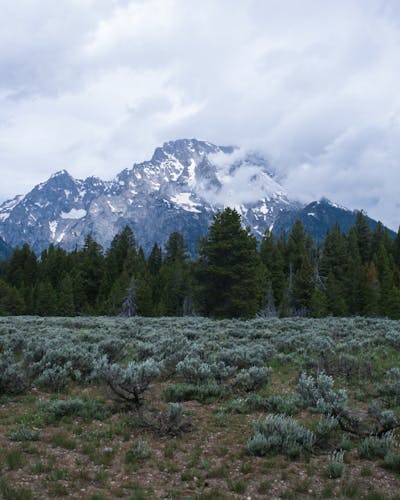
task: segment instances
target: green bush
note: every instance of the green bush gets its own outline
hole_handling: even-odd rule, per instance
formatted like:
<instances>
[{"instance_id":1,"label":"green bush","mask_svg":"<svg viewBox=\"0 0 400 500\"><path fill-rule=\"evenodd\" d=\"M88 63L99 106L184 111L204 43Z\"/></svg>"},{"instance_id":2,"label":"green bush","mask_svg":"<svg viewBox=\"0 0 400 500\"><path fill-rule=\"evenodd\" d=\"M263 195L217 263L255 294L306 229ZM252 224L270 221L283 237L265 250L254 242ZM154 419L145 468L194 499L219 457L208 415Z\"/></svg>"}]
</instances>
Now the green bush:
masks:
<instances>
[{"instance_id":1,"label":"green bush","mask_svg":"<svg viewBox=\"0 0 400 500\"><path fill-rule=\"evenodd\" d=\"M233 387L238 390L249 392L255 391L263 387L269 382L272 369L268 367L260 367L252 366L251 368L245 369L240 370L235 377L232 382Z\"/></svg>"},{"instance_id":2,"label":"green bush","mask_svg":"<svg viewBox=\"0 0 400 500\"><path fill-rule=\"evenodd\" d=\"M135 446L127 450L125 454L125 464L132 466L137 467L147 460L152 455L148 447L146 442L142 440L138 440Z\"/></svg>"},{"instance_id":3,"label":"green bush","mask_svg":"<svg viewBox=\"0 0 400 500\"><path fill-rule=\"evenodd\" d=\"M74 399L41 401L38 405L39 410L43 413L47 422L53 422L61 419L65 417L79 417L85 420L90 420L95 419L102 420L108 416L108 413L101 401L93 399L86 399L74 398Z\"/></svg>"},{"instance_id":4,"label":"green bush","mask_svg":"<svg viewBox=\"0 0 400 500\"><path fill-rule=\"evenodd\" d=\"M388 452L384 458L384 467L390 470L395 472L400 473L400 456L399 454L395 454L392 452Z\"/></svg>"},{"instance_id":5,"label":"green bush","mask_svg":"<svg viewBox=\"0 0 400 500\"><path fill-rule=\"evenodd\" d=\"M8 435L8 438L12 441L17 441L21 442L30 441L37 441L41 439L41 435L40 432L27 428L18 428L20 429L15 429L10 431Z\"/></svg>"},{"instance_id":6,"label":"green bush","mask_svg":"<svg viewBox=\"0 0 400 500\"><path fill-rule=\"evenodd\" d=\"M360 443L359 449L360 457L368 459L374 459L379 458L383 459L386 455L392 451L394 444L394 437L392 432L386 432L383 436L379 437L375 436L371 436L366 438Z\"/></svg>"},{"instance_id":7,"label":"green bush","mask_svg":"<svg viewBox=\"0 0 400 500\"><path fill-rule=\"evenodd\" d=\"M168 402L181 402L195 400L204 403L210 402L220 398L224 395L224 386L220 385L215 382L209 382L202 384L174 384L167 387L163 390L163 399Z\"/></svg>"},{"instance_id":8,"label":"green bush","mask_svg":"<svg viewBox=\"0 0 400 500\"><path fill-rule=\"evenodd\" d=\"M344 469L344 452L341 450L336 450L331 453L329 457L329 463L328 461L327 472L330 479L336 479L342 477Z\"/></svg>"},{"instance_id":9,"label":"green bush","mask_svg":"<svg viewBox=\"0 0 400 500\"><path fill-rule=\"evenodd\" d=\"M10 353L0 353L0 395L11 395L23 393L27 389L28 385L27 378L22 366L21 363L16 363Z\"/></svg>"},{"instance_id":10,"label":"green bush","mask_svg":"<svg viewBox=\"0 0 400 500\"><path fill-rule=\"evenodd\" d=\"M247 443L248 450L252 455L263 456L279 453L283 453L293 458L297 456L304 451L312 451L315 441L315 436L313 432L305 428L292 418L282 415L269 415L253 424L254 434Z\"/></svg>"}]
</instances>

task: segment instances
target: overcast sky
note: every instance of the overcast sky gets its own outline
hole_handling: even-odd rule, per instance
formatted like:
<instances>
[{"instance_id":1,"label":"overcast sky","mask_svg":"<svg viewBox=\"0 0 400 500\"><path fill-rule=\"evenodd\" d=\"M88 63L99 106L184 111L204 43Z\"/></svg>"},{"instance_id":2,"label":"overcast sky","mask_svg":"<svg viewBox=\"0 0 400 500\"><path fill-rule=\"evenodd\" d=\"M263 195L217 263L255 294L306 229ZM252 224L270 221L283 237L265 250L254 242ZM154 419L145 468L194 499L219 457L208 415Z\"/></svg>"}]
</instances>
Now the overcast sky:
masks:
<instances>
[{"instance_id":1,"label":"overcast sky","mask_svg":"<svg viewBox=\"0 0 400 500\"><path fill-rule=\"evenodd\" d=\"M263 151L282 177L291 194L305 201L326 197L350 208L362 208L395 229L400 224L400 2L395 0L90 0L0 0L0 201L20 193L24 193L56 171L65 168L78 179L93 174L108 180L134 162L148 159L156 146L168 140L184 137L194 137L225 145L230 144Z\"/></svg>"}]
</instances>

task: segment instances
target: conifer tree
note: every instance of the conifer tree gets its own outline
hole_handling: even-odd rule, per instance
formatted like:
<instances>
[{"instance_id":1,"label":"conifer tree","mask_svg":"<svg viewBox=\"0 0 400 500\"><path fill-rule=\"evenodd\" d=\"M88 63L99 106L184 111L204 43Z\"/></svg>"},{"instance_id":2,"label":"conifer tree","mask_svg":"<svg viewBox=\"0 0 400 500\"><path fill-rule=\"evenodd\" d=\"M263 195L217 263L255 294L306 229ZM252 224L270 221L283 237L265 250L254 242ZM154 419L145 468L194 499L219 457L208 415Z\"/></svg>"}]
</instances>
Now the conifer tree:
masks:
<instances>
[{"instance_id":1,"label":"conifer tree","mask_svg":"<svg viewBox=\"0 0 400 500\"><path fill-rule=\"evenodd\" d=\"M362 314L362 305L361 292L363 284L363 270L356 231L354 227L351 227L347 240L348 247L347 254L346 265L344 269L342 278L344 295L345 296L349 314L353 315Z\"/></svg>"},{"instance_id":2,"label":"conifer tree","mask_svg":"<svg viewBox=\"0 0 400 500\"><path fill-rule=\"evenodd\" d=\"M355 233L357 237L357 241L362 264L365 264L370 261L371 257L371 233L369 223L367 218L363 212L359 211L356 216L355 229Z\"/></svg>"},{"instance_id":3,"label":"conifer tree","mask_svg":"<svg viewBox=\"0 0 400 500\"><path fill-rule=\"evenodd\" d=\"M295 276L293 285L294 311L296 315L307 315L309 311L314 290L314 270L310 261L305 254L304 256L301 265Z\"/></svg>"},{"instance_id":4,"label":"conifer tree","mask_svg":"<svg viewBox=\"0 0 400 500\"><path fill-rule=\"evenodd\" d=\"M102 248L90 235L86 237L83 249L79 254L79 267L84 291L87 301L87 313L95 313L96 309L97 295L102 281L104 270L104 257Z\"/></svg>"},{"instance_id":5,"label":"conifer tree","mask_svg":"<svg viewBox=\"0 0 400 500\"><path fill-rule=\"evenodd\" d=\"M242 229L240 216L236 210L227 208L222 212L218 212L214 217L213 223L210 227L207 236L201 241L197 271L197 277L200 287L200 305L205 314L216 317L253 317L260 308L262 291L265 287L262 278L261 264L257 250L257 242L248 229Z\"/></svg>"},{"instance_id":6,"label":"conifer tree","mask_svg":"<svg viewBox=\"0 0 400 500\"><path fill-rule=\"evenodd\" d=\"M55 316L57 313L57 296L55 291L53 287L49 281L39 282L37 286L35 294L36 298L36 313L41 316Z\"/></svg>"},{"instance_id":7,"label":"conifer tree","mask_svg":"<svg viewBox=\"0 0 400 500\"><path fill-rule=\"evenodd\" d=\"M73 287L73 283L70 275L66 274L62 280L59 287L57 314L61 316L74 316L75 312L74 300Z\"/></svg>"},{"instance_id":8,"label":"conifer tree","mask_svg":"<svg viewBox=\"0 0 400 500\"><path fill-rule=\"evenodd\" d=\"M23 299L20 294L17 288L11 286L2 279L0 277L0 316L13 315L18 315L24 313L25 305Z\"/></svg>"},{"instance_id":9,"label":"conifer tree","mask_svg":"<svg viewBox=\"0 0 400 500\"><path fill-rule=\"evenodd\" d=\"M347 308L345 299L342 288L336 279L333 273L330 272L327 279L326 286L326 302L327 310L328 314L332 314L334 316L338 316L342 317L347 315Z\"/></svg>"},{"instance_id":10,"label":"conifer tree","mask_svg":"<svg viewBox=\"0 0 400 500\"><path fill-rule=\"evenodd\" d=\"M184 308L184 301L189 299L189 273L188 260L189 258L187 246L182 235L177 232L173 232L170 236L165 245L165 258L160 273L160 278L162 286L161 298L163 315L172 316L182 316Z\"/></svg>"},{"instance_id":11,"label":"conifer tree","mask_svg":"<svg viewBox=\"0 0 400 500\"><path fill-rule=\"evenodd\" d=\"M282 301L285 288L285 263L280 249L271 231L267 231L265 234L261 244L260 253L261 260L266 269L266 278L272 291L275 306L279 307Z\"/></svg>"}]
</instances>

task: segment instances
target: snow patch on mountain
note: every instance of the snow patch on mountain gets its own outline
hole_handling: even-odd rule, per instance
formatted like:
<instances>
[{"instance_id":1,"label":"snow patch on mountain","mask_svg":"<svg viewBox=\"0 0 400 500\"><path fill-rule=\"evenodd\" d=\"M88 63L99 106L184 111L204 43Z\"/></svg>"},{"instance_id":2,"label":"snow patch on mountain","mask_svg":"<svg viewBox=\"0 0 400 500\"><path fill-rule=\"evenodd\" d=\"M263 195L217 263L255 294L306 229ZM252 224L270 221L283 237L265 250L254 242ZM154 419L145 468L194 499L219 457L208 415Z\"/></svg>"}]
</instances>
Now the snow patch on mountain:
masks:
<instances>
[{"instance_id":1,"label":"snow patch on mountain","mask_svg":"<svg viewBox=\"0 0 400 500\"><path fill-rule=\"evenodd\" d=\"M0 222L7 220L13 210L20 202L24 197L23 195L19 195L14 198L10 200L5 201L0 207Z\"/></svg>"},{"instance_id":2,"label":"snow patch on mountain","mask_svg":"<svg viewBox=\"0 0 400 500\"><path fill-rule=\"evenodd\" d=\"M49 228L51 239L54 240L55 238L56 233L58 225L58 222L54 220L53 221L49 221Z\"/></svg>"},{"instance_id":3,"label":"snow patch on mountain","mask_svg":"<svg viewBox=\"0 0 400 500\"><path fill-rule=\"evenodd\" d=\"M87 213L86 210L82 209L77 209L73 208L68 212L61 212L60 217L63 219L80 219L86 216Z\"/></svg>"},{"instance_id":4,"label":"snow patch on mountain","mask_svg":"<svg viewBox=\"0 0 400 500\"><path fill-rule=\"evenodd\" d=\"M191 198L191 194L192 193L189 192L185 193L179 193L174 196L170 197L171 201L177 205L181 206L184 210L198 213L202 212L195 207L199 205L199 204L192 201Z\"/></svg>"}]
</instances>

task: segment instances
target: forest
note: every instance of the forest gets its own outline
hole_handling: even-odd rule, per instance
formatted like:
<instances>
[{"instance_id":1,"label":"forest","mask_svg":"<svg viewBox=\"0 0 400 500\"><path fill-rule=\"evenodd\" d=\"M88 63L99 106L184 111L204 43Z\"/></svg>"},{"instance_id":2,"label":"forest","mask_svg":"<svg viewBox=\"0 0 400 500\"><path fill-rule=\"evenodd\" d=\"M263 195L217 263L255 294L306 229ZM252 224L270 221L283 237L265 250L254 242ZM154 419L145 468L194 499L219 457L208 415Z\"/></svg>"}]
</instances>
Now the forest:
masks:
<instances>
[{"instance_id":1,"label":"forest","mask_svg":"<svg viewBox=\"0 0 400 500\"><path fill-rule=\"evenodd\" d=\"M322 243L318 244L307 234L300 221L296 222L290 233L276 238L269 230L259 243L249 229L242 227L240 215L233 209L227 208L215 215L207 234L198 243L198 254L194 257L189 255L185 241L179 232L172 233L163 248L156 242L148 256L136 242L134 234L128 226L115 236L109 249L105 250L90 236L86 237L84 247L69 252L52 244L38 257L27 244L15 249L10 259L0 264L0 315L76 316L80 315L139 316L155 317L196 315L217 318L292 317L358 316L381 317L400 319L400 231L394 240L380 222L372 231L365 215L359 211L355 224L347 234L342 233L338 224L330 230Z\"/></svg>"}]
</instances>

